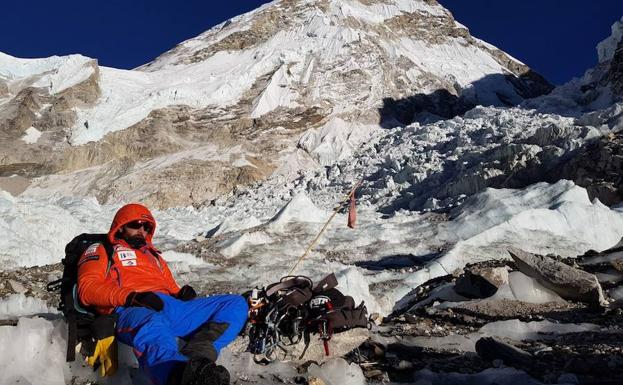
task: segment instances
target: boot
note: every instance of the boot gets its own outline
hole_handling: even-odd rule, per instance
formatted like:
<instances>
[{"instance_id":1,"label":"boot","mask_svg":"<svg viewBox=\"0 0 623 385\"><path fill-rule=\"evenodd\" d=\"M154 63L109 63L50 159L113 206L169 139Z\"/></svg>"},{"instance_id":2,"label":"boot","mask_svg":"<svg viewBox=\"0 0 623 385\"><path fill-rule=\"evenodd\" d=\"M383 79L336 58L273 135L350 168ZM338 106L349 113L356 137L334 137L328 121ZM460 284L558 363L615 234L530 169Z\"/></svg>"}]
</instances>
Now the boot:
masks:
<instances>
[{"instance_id":1,"label":"boot","mask_svg":"<svg viewBox=\"0 0 623 385\"><path fill-rule=\"evenodd\" d=\"M224 323L208 322L210 323L205 324L191 337L185 346L181 349L181 353L192 359L201 357L216 361L217 357L217 352L212 343L217 340L226 330L230 324Z\"/></svg>"},{"instance_id":2,"label":"boot","mask_svg":"<svg viewBox=\"0 0 623 385\"><path fill-rule=\"evenodd\" d=\"M182 375L181 385L230 385L230 375L226 368L220 365L216 365L213 361L205 358L193 358L187 363Z\"/></svg>"}]
</instances>

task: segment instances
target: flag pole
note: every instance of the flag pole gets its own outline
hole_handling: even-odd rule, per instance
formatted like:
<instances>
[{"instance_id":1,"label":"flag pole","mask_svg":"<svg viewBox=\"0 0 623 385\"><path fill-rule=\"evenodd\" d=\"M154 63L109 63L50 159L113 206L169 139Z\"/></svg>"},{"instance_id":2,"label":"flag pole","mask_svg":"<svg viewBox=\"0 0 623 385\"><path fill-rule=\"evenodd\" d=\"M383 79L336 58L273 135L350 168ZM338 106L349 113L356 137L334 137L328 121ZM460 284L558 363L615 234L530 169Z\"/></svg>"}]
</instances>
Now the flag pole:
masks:
<instances>
[{"instance_id":1,"label":"flag pole","mask_svg":"<svg viewBox=\"0 0 623 385\"><path fill-rule=\"evenodd\" d=\"M340 202L324 225L316 236L308 246L305 251L297 261L291 269L287 275L290 276L294 272L296 268L303 259L308 255L329 225L338 212L345 204L349 202L351 198L355 193L357 189L363 181L363 178L356 183L350 191L346 198Z\"/></svg>"}]
</instances>

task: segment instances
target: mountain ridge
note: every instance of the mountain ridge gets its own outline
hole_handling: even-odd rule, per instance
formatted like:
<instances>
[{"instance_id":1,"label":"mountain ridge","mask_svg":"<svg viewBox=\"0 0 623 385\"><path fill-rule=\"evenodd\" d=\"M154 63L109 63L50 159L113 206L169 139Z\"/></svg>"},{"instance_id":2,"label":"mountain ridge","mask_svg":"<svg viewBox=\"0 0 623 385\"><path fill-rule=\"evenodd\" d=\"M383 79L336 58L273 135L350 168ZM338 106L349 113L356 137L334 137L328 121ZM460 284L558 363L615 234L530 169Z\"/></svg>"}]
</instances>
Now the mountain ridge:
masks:
<instances>
[{"instance_id":1,"label":"mountain ridge","mask_svg":"<svg viewBox=\"0 0 623 385\"><path fill-rule=\"evenodd\" d=\"M43 99L21 113L26 116L16 133L6 136L6 147L18 148L17 155L3 160L4 175L17 172L24 176L41 176L32 187L68 185L57 188L71 194L93 194L106 201L140 199L162 207L206 203L232 191L235 185L263 180L276 171L297 172L288 162L293 159L304 168L326 166L349 155L366 137L352 134L372 125L387 127L409 124L417 116L430 114L451 117L478 105L512 105L550 90L551 86L522 63L474 37L436 1L277 1L232 19L180 45L133 72L99 67L79 94L89 102L78 105L44 87L34 87ZM204 148L209 144L228 154L232 148L241 148L233 158L219 161L200 159L178 161L164 170L151 170L147 166L153 159ZM59 173L79 173L86 182L77 189L65 178L54 177ZM36 143L24 145L21 137L31 126L42 133ZM318 132L325 132L312 142L302 139ZM53 153L52 160L42 159L45 154ZM13 97L14 105L25 105ZM154 187L138 188L141 183Z\"/></svg>"}]
</instances>

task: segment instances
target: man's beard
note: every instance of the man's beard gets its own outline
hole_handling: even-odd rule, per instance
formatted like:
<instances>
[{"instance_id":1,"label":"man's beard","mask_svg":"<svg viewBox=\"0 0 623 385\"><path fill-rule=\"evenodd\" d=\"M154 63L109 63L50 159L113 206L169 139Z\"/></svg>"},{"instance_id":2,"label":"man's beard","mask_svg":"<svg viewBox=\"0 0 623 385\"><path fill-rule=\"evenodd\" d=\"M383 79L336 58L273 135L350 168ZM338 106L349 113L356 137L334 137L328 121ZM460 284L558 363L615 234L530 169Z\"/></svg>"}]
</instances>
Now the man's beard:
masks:
<instances>
[{"instance_id":1,"label":"man's beard","mask_svg":"<svg viewBox=\"0 0 623 385\"><path fill-rule=\"evenodd\" d=\"M138 235L131 237L127 237L124 239L128 244L130 246L135 249L139 249L144 246L146 245L146 241L144 237L140 235Z\"/></svg>"}]
</instances>

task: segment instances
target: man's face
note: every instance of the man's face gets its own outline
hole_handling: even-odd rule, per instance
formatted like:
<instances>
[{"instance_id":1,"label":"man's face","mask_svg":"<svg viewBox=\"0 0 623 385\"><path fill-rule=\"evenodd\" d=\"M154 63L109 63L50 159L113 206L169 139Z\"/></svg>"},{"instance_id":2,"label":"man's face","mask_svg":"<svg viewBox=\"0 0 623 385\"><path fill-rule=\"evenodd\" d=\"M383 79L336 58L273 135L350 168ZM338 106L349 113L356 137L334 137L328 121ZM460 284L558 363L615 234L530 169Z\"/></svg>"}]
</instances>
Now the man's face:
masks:
<instances>
[{"instance_id":1,"label":"man's face","mask_svg":"<svg viewBox=\"0 0 623 385\"><path fill-rule=\"evenodd\" d=\"M122 227L122 238L127 239L135 239L139 238L145 240L148 233L151 228L151 224L149 222L141 221L134 221L127 224Z\"/></svg>"}]
</instances>

